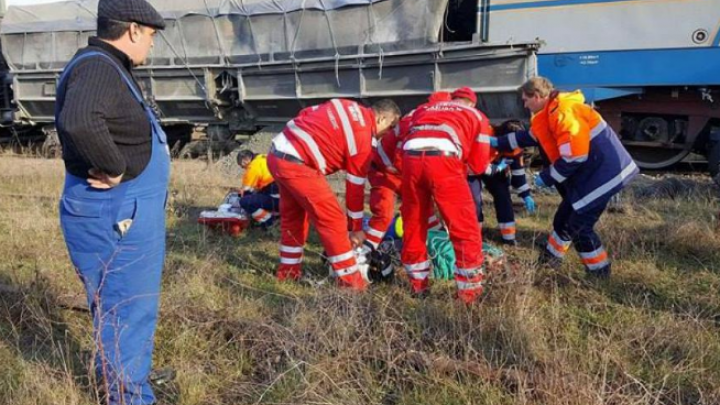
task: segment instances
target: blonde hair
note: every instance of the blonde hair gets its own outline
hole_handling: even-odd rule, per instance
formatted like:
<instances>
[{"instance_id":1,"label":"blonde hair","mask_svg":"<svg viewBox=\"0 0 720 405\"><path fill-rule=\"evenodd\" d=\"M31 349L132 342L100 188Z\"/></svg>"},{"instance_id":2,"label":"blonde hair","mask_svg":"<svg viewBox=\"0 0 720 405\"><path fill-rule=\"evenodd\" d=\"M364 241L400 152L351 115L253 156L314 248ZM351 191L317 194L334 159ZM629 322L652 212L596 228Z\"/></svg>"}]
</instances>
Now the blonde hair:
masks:
<instances>
[{"instance_id":1,"label":"blonde hair","mask_svg":"<svg viewBox=\"0 0 720 405\"><path fill-rule=\"evenodd\" d=\"M523 84L520 89L524 94L528 96L532 96L537 95L543 98L548 97L554 90L554 86L548 79L543 77L538 76L530 79Z\"/></svg>"}]
</instances>

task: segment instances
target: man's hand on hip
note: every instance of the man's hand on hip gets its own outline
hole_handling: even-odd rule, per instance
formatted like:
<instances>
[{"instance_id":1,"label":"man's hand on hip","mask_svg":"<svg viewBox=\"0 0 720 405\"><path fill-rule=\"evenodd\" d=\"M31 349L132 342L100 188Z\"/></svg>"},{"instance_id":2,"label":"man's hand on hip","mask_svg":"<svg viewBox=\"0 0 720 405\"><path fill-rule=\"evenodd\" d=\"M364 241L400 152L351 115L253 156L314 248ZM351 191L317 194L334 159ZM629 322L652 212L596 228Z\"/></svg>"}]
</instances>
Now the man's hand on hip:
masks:
<instances>
[{"instance_id":1,"label":"man's hand on hip","mask_svg":"<svg viewBox=\"0 0 720 405\"><path fill-rule=\"evenodd\" d=\"M90 177L87 180L91 187L98 189L109 189L114 187L118 185L122 181L123 173L118 176L114 177L102 172L95 168L93 168L88 171Z\"/></svg>"}]
</instances>

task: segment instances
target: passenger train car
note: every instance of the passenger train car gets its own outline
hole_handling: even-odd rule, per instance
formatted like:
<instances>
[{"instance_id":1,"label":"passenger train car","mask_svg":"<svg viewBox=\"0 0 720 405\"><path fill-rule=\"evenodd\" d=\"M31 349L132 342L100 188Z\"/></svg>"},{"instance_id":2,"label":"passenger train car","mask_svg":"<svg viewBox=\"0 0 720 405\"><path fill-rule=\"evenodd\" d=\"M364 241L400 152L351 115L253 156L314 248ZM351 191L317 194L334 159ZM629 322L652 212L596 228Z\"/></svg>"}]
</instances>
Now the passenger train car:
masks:
<instances>
[{"instance_id":1,"label":"passenger train car","mask_svg":"<svg viewBox=\"0 0 720 405\"><path fill-rule=\"evenodd\" d=\"M686 157L692 151L708 156L711 174L718 175L720 160L720 0L479 0L475 27L482 42L510 44L536 40L541 43L538 55L538 73L551 79L558 88L569 89L580 88L621 135L625 144L643 168L666 168Z\"/></svg>"}]
</instances>

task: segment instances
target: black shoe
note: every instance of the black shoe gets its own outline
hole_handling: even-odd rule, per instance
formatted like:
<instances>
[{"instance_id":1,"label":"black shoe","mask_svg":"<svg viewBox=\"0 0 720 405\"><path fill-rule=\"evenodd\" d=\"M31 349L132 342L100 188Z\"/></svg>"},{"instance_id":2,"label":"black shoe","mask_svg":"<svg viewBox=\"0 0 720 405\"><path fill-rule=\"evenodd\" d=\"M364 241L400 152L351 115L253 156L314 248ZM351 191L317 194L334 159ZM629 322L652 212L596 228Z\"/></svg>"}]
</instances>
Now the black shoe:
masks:
<instances>
[{"instance_id":1,"label":"black shoe","mask_svg":"<svg viewBox=\"0 0 720 405\"><path fill-rule=\"evenodd\" d=\"M392 281L394 277L394 267L391 255L378 249L370 251L369 266L370 264L369 273L369 278L374 282L386 282L388 283Z\"/></svg>"},{"instance_id":2,"label":"black shoe","mask_svg":"<svg viewBox=\"0 0 720 405\"><path fill-rule=\"evenodd\" d=\"M513 239L514 240L508 240L502 239L501 241L502 245L513 247L517 246L517 241Z\"/></svg>"},{"instance_id":3,"label":"black shoe","mask_svg":"<svg viewBox=\"0 0 720 405\"><path fill-rule=\"evenodd\" d=\"M608 279L611 275L611 264L608 264L608 265L596 270L588 270L586 267L586 273L590 276L599 279Z\"/></svg>"},{"instance_id":4,"label":"black shoe","mask_svg":"<svg viewBox=\"0 0 720 405\"><path fill-rule=\"evenodd\" d=\"M539 255L537 262L537 267L540 268L546 267L555 270L559 270L562 264L563 260L555 256L546 249L542 248Z\"/></svg>"},{"instance_id":5,"label":"black shoe","mask_svg":"<svg viewBox=\"0 0 720 405\"><path fill-rule=\"evenodd\" d=\"M412 297L419 300L424 300L429 298L430 296L430 290L428 289L426 289L420 292L414 292L412 293Z\"/></svg>"}]
</instances>

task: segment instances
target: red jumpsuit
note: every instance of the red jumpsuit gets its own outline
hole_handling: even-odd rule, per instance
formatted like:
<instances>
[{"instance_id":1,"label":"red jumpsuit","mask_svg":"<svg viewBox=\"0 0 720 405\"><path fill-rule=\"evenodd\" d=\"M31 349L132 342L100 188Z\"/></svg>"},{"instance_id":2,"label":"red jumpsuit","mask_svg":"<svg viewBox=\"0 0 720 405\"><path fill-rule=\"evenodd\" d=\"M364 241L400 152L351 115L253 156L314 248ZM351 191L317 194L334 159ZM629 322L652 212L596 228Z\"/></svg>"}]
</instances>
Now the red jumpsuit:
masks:
<instances>
[{"instance_id":1,"label":"red jumpsuit","mask_svg":"<svg viewBox=\"0 0 720 405\"><path fill-rule=\"evenodd\" d=\"M404 236L402 260L415 293L421 293L429 288L430 261L427 256L426 240L428 228L426 219L434 201L447 225L456 256L455 280L458 288L458 297L465 302L472 302L482 294L483 268L482 238L470 189L466 180L468 169L475 174L484 173L489 163L490 153L489 137L491 129L488 119L476 109L451 101L419 107L413 115L412 127L405 139L403 163L402 195L403 203L401 210L404 224Z\"/></svg>"},{"instance_id":2,"label":"red jumpsuit","mask_svg":"<svg viewBox=\"0 0 720 405\"><path fill-rule=\"evenodd\" d=\"M405 116L396 127L379 141L375 150L368 178L371 187L369 203L372 215L366 230L366 239L375 249L380 244L388 227L392 221L395 207L396 197L400 190L401 182L400 170L396 157L396 152L402 144L401 138L402 128L408 125L408 116Z\"/></svg>"},{"instance_id":3,"label":"red jumpsuit","mask_svg":"<svg viewBox=\"0 0 720 405\"><path fill-rule=\"evenodd\" d=\"M373 159L368 177L368 181L371 187L369 203L372 215L366 231L366 240L376 249L381 242L394 217L396 198L401 193L402 174L402 147L403 139L410 129L414 110L402 117L399 123L378 142L373 155ZM450 101L450 93L444 92L438 92L431 95L428 102ZM437 217L433 214L432 209L429 213L428 225L429 229L440 229L442 225Z\"/></svg>"},{"instance_id":4,"label":"red jumpsuit","mask_svg":"<svg viewBox=\"0 0 720 405\"><path fill-rule=\"evenodd\" d=\"M364 186L372 156L372 139L376 129L375 112L350 100L334 99L322 104L302 110L296 118L288 123L282 133L275 137L268 161L268 166L279 187L281 197L280 202L281 231L280 264L276 273L280 280L300 278L304 244L307 238L309 222L313 222L341 286L363 290L367 285L359 272L348 234L348 226L351 231L362 231L364 200ZM325 176L340 170L346 171L346 199L347 215L341 208Z\"/></svg>"}]
</instances>

